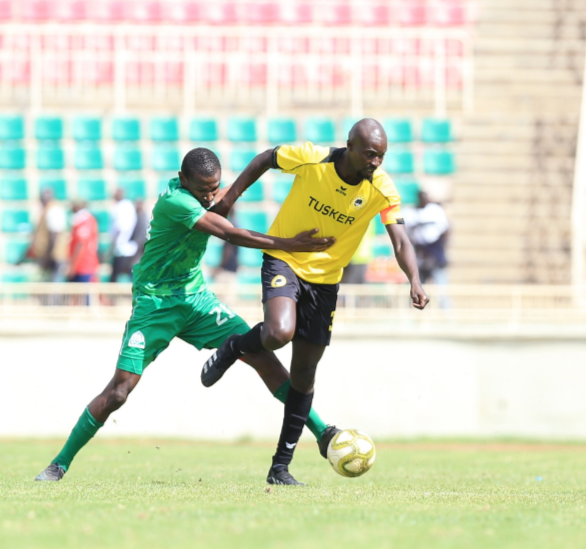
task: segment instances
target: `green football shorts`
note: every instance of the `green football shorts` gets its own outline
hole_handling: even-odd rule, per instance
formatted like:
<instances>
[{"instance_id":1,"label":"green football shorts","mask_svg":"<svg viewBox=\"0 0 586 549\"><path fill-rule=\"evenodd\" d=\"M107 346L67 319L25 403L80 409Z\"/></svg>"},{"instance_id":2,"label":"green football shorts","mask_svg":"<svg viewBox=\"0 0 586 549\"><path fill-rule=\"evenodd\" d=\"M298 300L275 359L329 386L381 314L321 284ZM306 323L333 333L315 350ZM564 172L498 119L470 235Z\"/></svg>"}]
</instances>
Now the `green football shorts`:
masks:
<instances>
[{"instance_id":1,"label":"green football shorts","mask_svg":"<svg viewBox=\"0 0 586 549\"><path fill-rule=\"evenodd\" d=\"M126 326L117 364L117 368L141 375L146 367L166 348L175 336L198 348L213 349L219 347L229 335L246 333L250 329L246 322L218 300L210 290L204 290L198 293L181 296L157 296L133 293L133 307L131 316Z\"/></svg>"}]
</instances>

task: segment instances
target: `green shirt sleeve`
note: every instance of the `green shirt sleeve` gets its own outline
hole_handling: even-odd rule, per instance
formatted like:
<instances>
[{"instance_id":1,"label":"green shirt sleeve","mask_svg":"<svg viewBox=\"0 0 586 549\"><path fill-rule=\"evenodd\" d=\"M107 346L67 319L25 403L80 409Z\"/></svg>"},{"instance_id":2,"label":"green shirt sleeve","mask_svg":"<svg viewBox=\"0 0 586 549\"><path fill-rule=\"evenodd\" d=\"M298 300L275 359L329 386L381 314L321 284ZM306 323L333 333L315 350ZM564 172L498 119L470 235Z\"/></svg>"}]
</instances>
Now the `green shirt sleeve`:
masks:
<instances>
[{"instance_id":1,"label":"green shirt sleeve","mask_svg":"<svg viewBox=\"0 0 586 549\"><path fill-rule=\"evenodd\" d=\"M171 222L177 223L181 224L190 229L205 215L206 211L196 199L186 191L180 191L172 194L166 201L165 208L165 212Z\"/></svg>"}]
</instances>

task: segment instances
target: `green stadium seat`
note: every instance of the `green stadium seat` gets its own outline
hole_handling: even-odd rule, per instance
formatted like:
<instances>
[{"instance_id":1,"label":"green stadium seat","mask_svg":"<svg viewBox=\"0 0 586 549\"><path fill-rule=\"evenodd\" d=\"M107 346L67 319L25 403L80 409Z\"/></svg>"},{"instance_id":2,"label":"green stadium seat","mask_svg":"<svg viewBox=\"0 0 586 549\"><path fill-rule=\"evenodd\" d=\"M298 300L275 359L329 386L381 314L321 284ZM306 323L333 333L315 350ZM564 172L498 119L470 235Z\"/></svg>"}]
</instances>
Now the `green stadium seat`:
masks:
<instances>
[{"instance_id":1,"label":"green stadium seat","mask_svg":"<svg viewBox=\"0 0 586 549\"><path fill-rule=\"evenodd\" d=\"M255 142L257 138L256 122L255 118L245 117L233 117L228 120L227 133L228 140L234 142Z\"/></svg>"},{"instance_id":2,"label":"green stadium seat","mask_svg":"<svg viewBox=\"0 0 586 549\"><path fill-rule=\"evenodd\" d=\"M388 150L384 160L384 169L391 174L410 174L414 172L414 159L412 151L401 149L391 149Z\"/></svg>"},{"instance_id":3,"label":"green stadium seat","mask_svg":"<svg viewBox=\"0 0 586 549\"><path fill-rule=\"evenodd\" d=\"M418 203L418 194L420 190L420 187L417 181L410 179L395 179L394 181L397 189L401 197L401 203L404 205L414 205Z\"/></svg>"},{"instance_id":4,"label":"green stadium seat","mask_svg":"<svg viewBox=\"0 0 586 549\"><path fill-rule=\"evenodd\" d=\"M104 200L107 198L106 191L106 185L104 180L99 178L94 179L79 179L77 185L77 195L80 199L88 201Z\"/></svg>"},{"instance_id":5,"label":"green stadium seat","mask_svg":"<svg viewBox=\"0 0 586 549\"><path fill-rule=\"evenodd\" d=\"M267 139L271 144L275 145L287 143L294 143L297 139L296 124L294 118L273 118L268 120L267 131Z\"/></svg>"},{"instance_id":6,"label":"green stadium seat","mask_svg":"<svg viewBox=\"0 0 586 549\"><path fill-rule=\"evenodd\" d=\"M280 204L284 202L288 195L290 191L293 184L294 178L288 175L283 174L283 177L276 177L273 184L273 190L272 194L273 198L276 202Z\"/></svg>"},{"instance_id":7,"label":"green stadium seat","mask_svg":"<svg viewBox=\"0 0 586 549\"><path fill-rule=\"evenodd\" d=\"M383 121L383 126L387 135L388 143L407 143L412 142L413 138L412 125L410 120L402 118L388 118Z\"/></svg>"},{"instance_id":8,"label":"green stadium seat","mask_svg":"<svg viewBox=\"0 0 586 549\"><path fill-rule=\"evenodd\" d=\"M0 115L0 140L18 140L23 139L25 134L24 127L24 118L20 115Z\"/></svg>"},{"instance_id":9,"label":"green stadium seat","mask_svg":"<svg viewBox=\"0 0 586 549\"><path fill-rule=\"evenodd\" d=\"M238 226L247 229L263 233L267 233L269 226L266 213L246 210L238 210L237 217Z\"/></svg>"},{"instance_id":10,"label":"green stadium seat","mask_svg":"<svg viewBox=\"0 0 586 549\"><path fill-rule=\"evenodd\" d=\"M63 122L60 117L44 116L36 119L34 129L36 140L45 140L58 141L62 139L63 135Z\"/></svg>"},{"instance_id":11,"label":"green stadium seat","mask_svg":"<svg viewBox=\"0 0 586 549\"><path fill-rule=\"evenodd\" d=\"M133 179L122 179L118 180L118 187L124 190L125 197L132 201L146 198L146 188L145 181L139 178Z\"/></svg>"},{"instance_id":12,"label":"green stadium seat","mask_svg":"<svg viewBox=\"0 0 586 549\"><path fill-rule=\"evenodd\" d=\"M428 118L423 120L421 136L421 141L428 143L444 143L453 141L451 124L449 120Z\"/></svg>"},{"instance_id":13,"label":"green stadium seat","mask_svg":"<svg viewBox=\"0 0 586 549\"><path fill-rule=\"evenodd\" d=\"M79 170L101 170L103 167L103 158L101 149L93 144L79 144L75 152L75 167Z\"/></svg>"},{"instance_id":14,"label":"green stadium seat","mask_svg":"<svg viewBox=\"0 0 586 549\"><path fill-rule=\"evenodd\" d=\"M2 232L9 233L26 232L30 232L31 228L29 213L27 210L5 210L1 212L1 226Z\"/></svg>"},{"instance_id":15,"label":"green stadium seat","mask_svg":"<svg viewBox=\"0 0 586 549\"><path fill-rule=\"evenodd\" d=\"M30 246L29 240L10 240L6 242L5 255L4 259L6 263L13 265L18 264L23 261L28 250Z\"/></svg>"},{"instance_id":16,"label":"green stadium seat","mask_svg":"<svg viewBox=\"0 0 586 549\"><path fill-rule=\"evenodd\" d=\"M25 283L31 280L30 274L25 271L18 270L16 271L6 272L2 274L1 281L5 283Z\"/></svg>"},{"instance_id":17,"label":"green stadium seat","mask_svg":"<svg viewBox=\"0 0 586 549\"><path fill-rule=\"evenodd\" d=\"M67 193L67 187L65 179L59 178L42 177L39 182L39 191L41 192L45 189L49 188L53 193L54 198L58 200L65 200L68 198Z\"/></svg>"},{"instance_id":18,"label":"green stadium seat","mask_svg":"<svg viewBox=\"0 0 586 549\"><path fill-rule=\"evenodd\" d=\"M223 250L224 242L220 239L213 237L211 237L208 242L208 244L204 256L204 262L208 267L215 268L219 266L222 262Z\"/></svg>"},{"instance_id":19,"label":"green stadium seat","mask_svg":"<svg viewBox=\"0 0 586 549\"><path fill-rule=\"evenodd\" d=\"M105 233L109 232L110 226L110 216L108 211L100 210L91 210L92 215L94 216L97 222L98 226L99 233Z\"/></svg>"},{"instance_id":20,"label":"green stadium seat","mask_svg":"<svg viewBox=\"0 0 586 549\"><path fill-rule=\"evenodd\" d=\"M121 117L119 118L115 118L112 123L112 139L115 141L138 141L141 137L140 121L134 117Z\"/></svg>"},{"instance_id":21,"label":"green stadium seat","mask_svg":"<svg viewBox=\"0 0 586 549\"><path fill-rule=\"evenodd\" d=\"M115 169L119 171L137 171L142 170L143 165L142 160L142 154L139 148L133 145L123 145L116 148L114 152L113 163Z\"/></svg>"},{"instance_id":22,"label":"green stadium seat","mask_svg":"<svg viewBox=\"0 0 586 549\"><path fill-rule=\"evenodd\" d=\"M179 140L179 128L177 119L174 117L155 117L151 119L150 126L150 136L152 141L159 142L163 142L167 141L174 142Z\"/></svg>"},{"instance_id":23,"label":"green stadium seat","mask_svg":"<svg viewBox=\"0 0 586 549\"><path fill-rule=\"evenodd\" d=\"M429 149L424 152L423 158L424 172L429 175L448 175L454 173L455 169L454 158L453 153L449 151L438 149Z\"/></svg>"},{"instance_id":24,"label":"green stadium seat","mask_svg":"<svg viewBox=\"0 0 586 549\"><path fill-rule=\"evenodd\" d=\"M0 169L17 170L25 168L26 162L26 152L23 147L12 145L0 146Z\"/></svg>"},{"instance_id":25,"label":"green stadium seat","mask_svg":"<svg viewBox=\"0 0 586 549\"><path fill-rule=\"evenodd\" d=\"M179 150L174 147L161 145L153 148L151 156L152 168L157 171L168 171L179 172L181 165L181 160Z\"/></svg>"},{"instance_id":26,"label":"green stadium seat","mask_svg":"<svg viewBox=\"0 0 586 549\"><path fill-rule=\"evenodd\" d=\"M260 268L262 264L262 254L261 250L241 247L238 250L238 264L244 267L251 267Z\"/></svg>"},{"instance_id":27,"label":"green stadium seat","mask_svg":"<svg viewBox=\"0 0 586 549\"><path fill-rule=\"evenodd\" d=\"M62 148L52 143L45 143L40 145L37 151L37 168L41 170L60 170L64 168L65 164L64 152Z\"/></svg>"},{"instance_id":28,"label":"green stadium seat","mask_svg":"<svg viewBox=\"0 0 586 549\"><path fill-rule=\"evenodd\" d=\"M238 202L262 202L264 199L264 185L261 181L257 181L250 187L239 197Z\"/></svg>"},{"instance_id":29,"label":"green stadium seat","mask_svg":"<svg viewBox=\"0 0 586 549\"><path fill-rule=\"evenodd\" d=\"M311 117L306 120L305 131L305 136L306 140L316 144L325 143L333 143L335 140L335 126L333 120L325 117Z\"/></svg>"},{"instance_id":30,"label":"green stadium seat","mask_svg":"<svg viewBox=\"0 0 586 549\"><path fill-rule=\"evenodd\" d=\"M252 150L240 149L233 149L230 153L229 161L229 165L230 169L234 172L240 172L244 170L247 166L257 155L256 151Z\"/></svg>"},{"instance_id":31,"label":"green stadium seat","mask_svg":"<svg viewBox=\"0 0 586 549\"><path fill-rule=\"evenodd\" d=\"M381 219L380 215L378 215L374 217L375 233L377 235L384 235L388 234L386 228Z\"/></svg>"},{"instance_id":32,"label":"green stadium seat","mask_svg":"<svg viewBox=\"0 0 586 549\"><path fill-rule=\"evenodd\" d=\"M27 200L28 198L27 180L21 177L5 175L0 180L0 200Z\"/></svg>"},{"instance_id":33,"label":"green stadium seat","mask_svg":"<svg viewBox=\"0 0 586 549\"><path fill-rule=\"evenodd\" d=\"M253 285L258 286L260 285L262 281L260 271L259 269L239 269L237 273L237 280L239 284ZM250 298L255 297L251 295ZM240 297L245 297L244 295Z\"/></svg>"},{"instance_id":34,"label":"green stadium seat","mask_svg":"<svg viewBox=\"0 0 586 549\"><path fill-rule=\"evenodd\" d=\"M392 247L390 243L382 243L376 242L373 246L373 253L374 257L390 257L394 256Z\"/></svg>"},{"instance_id":35,"label":"green stadium seat","mask_svg":"<svg viewBox=\"0 0 586 549\"><path fill-rule=\"evenodd\" d=\"M74 118L72 128L73 138L77 141L100 141L102 138L102 121L100 118L88 116Z\"/></svg>"},{"instance_id":36,"label":"green stadium seat","mask_svg":"<svg viewBox=\"0 0 586 549\"><path fill-rule=\"evenodd\" d=\"M342 122L342 133L341 138L344 143L345 143L348 138L349 133L351 129L356 122L360 120L360 118L356 117L345 117Z\"/></svg>"},{"instance_id":37,"label":"green stadium seat","mask_svg":"<svg viewBox=\"0 0 586 549\"><path fill-rule=\"evenodd\" d=\"M216 120L211 118L198 118L191 120L189 128L189 140L196 142L214 142L218 140L218 132Z\"/></svg>"},{"instance_id":38,"label":"green stadium seat","mask_svg":"<svg viewBox=\"0 0 586 549\"><path fill-rule=\"evenodd\" d=\"M161 177L163 178L159 179L158 184L157 191L159 195L165 191L168 188L170 177Z\"/></svg>"}]
</instances>

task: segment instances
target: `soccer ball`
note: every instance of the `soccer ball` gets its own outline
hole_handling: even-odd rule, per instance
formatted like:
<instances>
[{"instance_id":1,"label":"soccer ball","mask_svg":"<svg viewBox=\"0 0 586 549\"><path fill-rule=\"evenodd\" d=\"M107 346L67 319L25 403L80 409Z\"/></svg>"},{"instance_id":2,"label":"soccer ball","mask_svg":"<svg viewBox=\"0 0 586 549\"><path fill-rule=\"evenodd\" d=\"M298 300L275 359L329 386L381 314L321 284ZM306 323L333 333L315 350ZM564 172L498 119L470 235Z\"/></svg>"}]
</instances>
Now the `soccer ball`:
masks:
<instances>
[{"instance_id":1,"label":"soccer ball","mask_svg":"<svg viewBox=\"0 0 586 549\"><path fill-rule=\"evenodd\" d=\"M376 452L373 441L367 434L362 431L354 429L347 429L339 432L333 437L328 446L327 451L327 457L334 470L339 474L346 477L356 477L360 476L369 470L375 462Z\"/></svg>"}]
</instances>

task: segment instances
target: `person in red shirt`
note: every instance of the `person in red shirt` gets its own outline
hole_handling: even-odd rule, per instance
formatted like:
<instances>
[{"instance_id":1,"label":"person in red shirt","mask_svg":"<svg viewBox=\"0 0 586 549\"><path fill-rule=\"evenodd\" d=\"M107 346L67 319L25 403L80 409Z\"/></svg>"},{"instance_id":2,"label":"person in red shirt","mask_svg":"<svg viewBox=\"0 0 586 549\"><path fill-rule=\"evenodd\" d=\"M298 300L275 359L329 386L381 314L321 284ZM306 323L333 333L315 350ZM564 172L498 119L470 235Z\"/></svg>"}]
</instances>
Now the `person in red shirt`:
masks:
<instances>
[{"instance_id":1,"label":"person in red shirt","mask_svg":"<svg viewBox=\"0 0 586 549\"><path fill-rule=\"evenodd\" d=\"M90 282L96 274L99 263L98 254L98 228L96 219L93 216L85 207L83 202L75 201L72 206L73 215L70 248L70 263L68 277L69 282Z\"/></svg>"}]
</instances>

